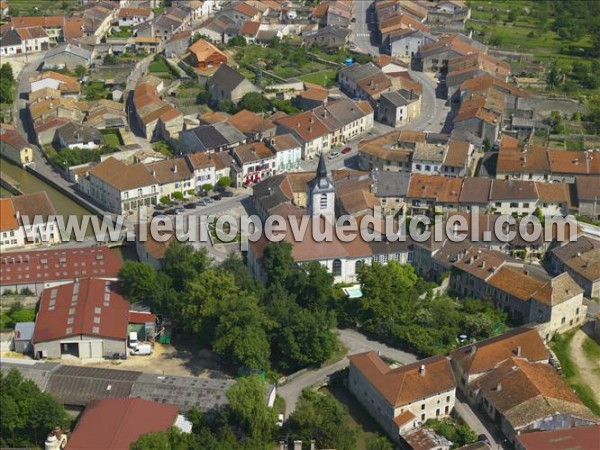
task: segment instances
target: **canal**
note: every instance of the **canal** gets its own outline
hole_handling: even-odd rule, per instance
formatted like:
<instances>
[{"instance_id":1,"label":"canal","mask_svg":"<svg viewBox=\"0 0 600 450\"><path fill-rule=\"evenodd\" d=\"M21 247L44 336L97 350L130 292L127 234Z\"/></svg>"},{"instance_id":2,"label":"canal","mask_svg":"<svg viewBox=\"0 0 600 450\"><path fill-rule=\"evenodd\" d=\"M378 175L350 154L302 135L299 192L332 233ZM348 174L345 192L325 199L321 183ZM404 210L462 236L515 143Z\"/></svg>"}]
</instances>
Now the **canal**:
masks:
<instances>
[{"instance_id":1,"label":"canal","mask_svg":"<svg viewBox=\"0 0 600 450\"><path fill-rule=\"evenodd\" d=\"M0 170L18 183L21 191L26 194L42 191L46 192L57 213L66 216L73 215L80 217L87 214L91 214L88 210L78 204L60 192L36 177L22 168L15 165L0 157ZM9 197L12 195L1 187L0 191L1 197Z\"/></svg>"}]
</instances>

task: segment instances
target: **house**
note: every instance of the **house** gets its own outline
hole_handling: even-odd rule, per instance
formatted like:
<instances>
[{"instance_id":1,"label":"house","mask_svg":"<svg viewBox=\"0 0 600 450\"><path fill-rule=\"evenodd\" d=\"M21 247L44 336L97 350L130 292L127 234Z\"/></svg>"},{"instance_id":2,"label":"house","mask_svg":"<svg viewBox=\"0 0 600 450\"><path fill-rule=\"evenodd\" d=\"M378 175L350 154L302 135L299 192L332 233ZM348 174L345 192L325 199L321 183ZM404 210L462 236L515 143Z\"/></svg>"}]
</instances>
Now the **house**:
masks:
<instances>
[{"instance_id":1,"label":"house","mask_svg":"<svg viewBox=\"0 0 600 450\"><path fill-rule=\"evenodd\" d=\"M276 160L275 156L267 146L262 141L243 145L233 148L231 152L235 161L241 168L241 176L245 185L253 184L258 182L275 174L276 168Z\"/></svg>"},{"instance_id":2,"label":"house","mask_svg":"<svg viewBox=\"0 0 600 450\"><path fill-rule=\"evenodd\" d=\"M21 17L12 17L10 23L12 27L17 28L42 27L48 36L51 43L55 43L65 41L72 39L81 38L84 34L83 28L84 26L84 21L82 17L46 16L25 16Z\"/></svg>"},{"instance_id":3,"label":"house","mask_svg":"<svg viewBox=\"0 0 600 450\"><path fill-rule=\"evenodd\" d=\"M164 54L168 57L178 56L179 57L187 53L190 46L191 41L192 37L192 30L186 30L172 35L170 39L165 42L163 46Z\"/></svg>"},{"instance_id":4,"label":"house","mask_svg":"<svg viewBox=\"0 0 600 450\"><path fill-rule=\"evenodd\" d=\"M97 149L105 144L104 138L98 129L85 125L81 125L73 122L69 122L57 129L54 141L61 148L67 148L72 149L76 148L89 149Z\"/></svg>"},{"instance_id":5,"label":"house","mask_svg":"<svg viewBox=\"0 0 600 450\"><path fill-rule=\"evenodd\" d=\"M312 109L322 105L328 100L329 94L328 90L320 86L315 85L306 86L305 90L301 92L295 97L294 102L300 109L305 110Z\"/></svg>"},{"instance_id":6,"label":"house","mask_svg":"<svg viewBox=\"0 0 600 450\"><path fill-rule=\"evenodd\" d=\"M295 136L302 145L302 159L312 159L317 155L324 152L328 152L330 148L330 133L328 129L311 110L282 118L275 121L281 133L290 133Z\"/></svg>"},{"instance_id":7,"label":"house","mask_svg":"<svg viewBox=\"0 0 600 450\"><path fill-rule=\"evenodd\" d=\"M67 356L78 358L100 358L117 353L125 353L127 346L129 303L121 296L115 292L111 281L94 278L81 278L83 279L46 289L42 292L32 340L35 358L60 358Z\"/></svg>"},{"instance_id":8,"label":"house","mask_svg":"<svg viewBox=\"0 0 600 450\"><path fill-rule=\"evenodd\" d=\"M3 1L1 1L0 4L0 18L4 19L4 18L8 16L9 12L9 7L7 2Z\"/></svg>"},{"instance_id":9,"label":"house","mask_svg":"<svg viewBox=\"0 0 600 450\"><path fill-rule=\"evenodd\" d=\"M462 186L462 180L458 178L446 177L439 175L429 175L416 173L411 175L406 201L411 205L412 215L422 214L433 211L440 212L442 208L451 209L456 209L458 204L458 200L461 194Z\"/></svg>"},{"instance_id":10,"label":"house","mask_svg":"<svg viewBox=\"0 0 600 450\"><path fill-rule=\"evenodd\" d=\"M594 425L598 423L598 419L579 399L554 368L547 364L540 364L517 357L511 357L501 363L490 372L484 375L472 383L485 413L494 421L499 423L500 428L510 443L515 442L518 436L529 431L547 431Z\"/></svg>"},{"instance_id":11,"label":"house","mask_svg":"<svg viewBox=\"0 0 600 450\"><path fill-rule=\"evenodd\" d=\"M405 60L412 59L418 52L420 48L436 42L436 38L428 32L422 29L414 28L404 28L396 30L390 32L387 38L389 53L392 57L401 58Z\"/></svg>"},{"instance_id":12,"label":"house","mask_svg":"<svg viewBox=\"0 0 600 450\"><path fill-rule=\"evenodd\" d=\"M463 393L470 403L476 402L477 394L472 383L481 377L491 372L501 363L515 356L537 363L549 363L550 353L535 328L528 326L522 326L485 340L458 348L450 352L450 359L459 390Z\"/></svg>"},{"instance_id":13,"label":"house","mask_svg":"<svg viewBox=\"0 0 600 450\"><path fill-rule=\"evenodd\" d=\"M600 177L588 176L575 176L575 182L577 203L579 214L585 216L589 217L593 220L598 220L600 217L600 206L599 202L600 192Z\"/></svg>"},{"instance_id":14,"label":"house","mask_svg":"<svg viewBox=\"0 0 600 450\"><path fill-rule=\"evenodd\" d=\"M135 242L136 248L136 253L140 261L148 264L156 270L160 270L162 266L162 260L169 247L174 240L175 236L173 233L165 233L163 236L158 229L154 231L162 236L157 240L151 231L149 222L136 225L135 232L136 238Z\"/></svg>"},{"instance_id":15,"label":"house","mask_svg":"<svg viewBox=\"0 0 600 450\"><path fill-rule=\"evenodd\" d=\"M159 94L163 81L153 77L147 77L140 82L136 87L133 94L133 114L134 123L132 127L143 136L151 140L156 139L176 139L183 128L183 114L166 101L160 98Z\"/></svg>"},{"instance_id":16,"label":"house","mask_svg":"<svg viewBox=\"0 0 600 450\"><path fill-rule=\"evenodd\" d=\"M382 72L386 74L403 72L408 70L407 64L397 59L395 59L387 55L381 55L373 59L374 64L381 68Z\"/></svg>"},{"instance_id":17,"label":"house","mask_svg":"<svg viewBox=\"0 0 600 450\"><path fill-rule=\"evenodd\" d=\"M327 49L341 49L347 45L350 33L350 30L342 28L327 26L328 27L322 28L315 32L307 35L302 38L306 46L310 48L314 45L317 45L322 48Z\"/></svg>"},{"instance_id":18,"label":"house","mask_svg":"<svg viewBox=\"0 0 600 450\"><path fill-rule=\"evenodd\" d=\"M203 69L218 67L222 64L227 63L227 56L218 49L215 46L203 39L199 39L191 45L189 49L190 55L189 59L191 64L196 68Z\"/></svg>"},{"instance_id":19,"label":"house","mask_svg":"<svg viewBox=\"0 0 600 450\"><path fill-rule=\"evenodd\" d=\"M317 118L329 129L330 148L338 145L342 145L351 140L372 130L374 124L373 120L374 116L373 108L366 102L347 99L340 99L325 104L316 108L312 111Z\"/></svg>"},{"instance_id":20,"label":"house","mask_svg":"<svg viewBox=\"0 0 600 450\"><path fill-rule=\"evenodd\" d=\"M350 363L348 385L351 392L386 432L391 439L398 442L402 434L417 427L431 418L436 419L448 417L454 408L456 385L449 361L444 357L438 356L425 359L407 365L392 369L373 351L349 356Z\"/></svg>"},{"instance_id":21,"label":"house","mask_svg":"<svg viewBox=\"0 0 600 450\"><path fill-rule=\"evenodd\" d=\"M220 16L211 17L202 23L200 27L195 30L195 32L205 37L211 41L217 43L223 43L224 39L225 33L229 26L236 24L236 21L224 15L218 15Z\"/></svg>"},{"instance_id":22,"label":"house","mask_svg":"<svg viewBox=\"0 0 600 450\"><path fill-rule=\"evenodd\" d=\"M98 5L87 9L83 13L83 25L84 37L81 39L92 45L99 44L102 38L104 38L110 29L115 18L116 10Z\"/></svg>"},{"instance_id":23,"label":"house","mask_svg":"<svg viewBox=\"0 0 600 450\"><path fill-rule=\"evenodd\" d=\"M234 126L227 122L220 122L210 125L204 125L187 130L181 133L179 145L181 151L185 153L194 152L219 152L231 149L246 142L247 137L235 128Z\"/></svg>"},{"instance_id":24,"label":"house","mask_svg":"<svg viewBox=\"0 0 600 450\"><path fill-rule=\"evenodd\" d=\"M209 184L213 187L215 185L217 180L216 175L216 162L211 153L205 152L186 153L185 158L189 168L193 172L194 184L196 191L204 191L203 186Z\"/></svg>"},{"instance_id":25,"label":"house","mask_svg":"<svg viewBox=\"0 0 600 450\"><path fill-rule=\"evenodd\" d=\"M166 196L171 196L174 192L179 192L186 196L190 190L195 191L194 175L184 158L173 158L175 159L164 160L146 164L147 168L158 183L161 197Z\"/></svg>"},{"instance_id":26,"label":"house","mask_svg":"<svg viewBox=\"0 0 600 450\"><path fill-rule=\"evenodd\" d=\"M490 191L490 202L496 213L503 214L515 214L519 216L531 214L535 211L539 198L535 183L531 181L511 180L502 180L494 179L492 183Z\"/></svg>"},{"instance_id":27,"label":"house","mask_svg":"<svg viewBox=\"0 0 600 450\"><path fill-rule=\"evenodd\" d=\"M287 133L278 135L265 139L266 143L275 154L276 159L275 172L285 172L299 169L302 156L302 144L291 134Z\"/></svg>"},{"instance_id":28,"label":"house","mask_svg":"<svg viewBox=\"0 0 600 450\"><path fill-rule=\"evenodd\" d=\"M414 57L414 64L421 70L427 72L447 72L449 61L453 58L466 55L470 53L483 52L487 52L487 47L483 44L462 34L453 34L440 37L436 42L432 42L421 46Z\"/></svg>"},{"instance_id":29,"label":"house","mask_svg":"<svg viewBox=\"0 0 600 450\"><path fill-rule=\"evenodd\" d=\"M463 100L459 111L453 120L455 129L479 139L480 141L495 142L499 134L502 118L502 114L497 109L493 109L489 107L487 98L483 97Z\"/></svg>"},{"instance_id":30,"label":"house","mask_svg":"<svg viewBox=\"0 0 600 450\"><path fill-rule=\"evenodd\" d=\"M30 354L33 352L33 347L31 341L33 334L35 323L33 322L21 322L15 324L14 333L13 343L14 347L14 351L19 353Z\"/></svg>"},{"instance_id":31,"label":"house","mask_svg":"<svg viewBox=\"0 0 600 450\"><path fill-rule=\"evenodd\" d=\"M245 39L247 44L252 44L256 43L257 37L260 29L261 23L256 21L249 21L251 20L242 22L237 33L227 34L225 41L227 43L230 37L233 37L234 35L241 36Z\"/></svg>"},{"instance_id":32,"label":"house","mask_svg":"<svg viewBox=\"0 0 600 450\"><path fill-rule=\"evenodd\" d=\"M583 303L583 290L567 272L552 278L543 270L534 270L521 264L506 261L506 257L501 253L473 247L457 255L453 273L450 279L451 288L461 295L468 295L491 300L497 308L505 309L512 321L526 323L537 323L538 332L547 343L555 333L561 333L577 326L585 320L587 308Z\"/></svg>"},{"instance_id":33,"label":"house","mask_svg":"<svg viewBox=\"0 0 600 450\"><path fill-rule=\"evenodd\" d=\"M65 43L57 46L49 50L44 59L42 68L45 70L51 70L57 68L64 68L72 71L78 66L89 68L93 62L94 58L94 51L81 44Z\"/></svg>"},{"instance_id":34,"label":"house","mask_svg":"<svg viewBox=\"0 0 600 450\"><path fill-rule=\"evenodd\" d=\"M0 294L6 291L19 292L23 289L28 289L38 295L47 288L70 282L75 278L92 276L105 279L116 280L122 263L120 257L107 246L72 249L59 249L27 250L3 254L0 260L0 274L2 278L0 285Z\"/></svg>"},{"instance_id":35,"label":"house","mask_svg":"<svg viewBox=\"0 0 600 450\"><path fill-rule=\"evenodd\" d=\"M158 203L159 189L158 181L152 175L148 168L142 164L127 165L111 157L98 164L90 170L88 176L80 183L79 188L85 193L91 197L100 205L107 210L119 214L123 214L143 206L150 206Z\"/></svg>"},{"instance_id":36,"label":"house","mask_svg":"<svg viewBox=\"0 0 600 450\"><path fill-rule=\"evenodd\" d=\"M92 401L86 408L79 419L69 439L68 446L74 448L102 448L108 450L117 450L127 448L141 436L147 433L163 431L174 425L179 425L179 409L174 405L136 398L111 398Z\"/></svg>"},{"instance_id":37,"label":"house","mask_svg":"<svg viewBox=\"0 0 600 450\"><path fill-rule=\"evenodd\" d=\"M474 146L470 142L457 140L450 140L441 167L441 173L446 176L459 177L463 178L469 174L470 167L473 160ZM465 188L463 184L463 193Z\"/></svg>"},{"instance_id":38,"label":"house","mask_svg":"<svg viewBox=\"0 0 600 450\"><path fill-rule=\"evenodd\" d=\"M118 14L118 27L133 27L139 24L147 21L153 19L154 15L152 9L148 8L124 7L126 8L120 8Z\"/></svg>"},{"instance_id":39,"label":"house","mask_svg":"<svg viewBox=\"0 0 600 450\"><path fill-rule=\"evenodd\" d=\"M441 170L441 166L444 160L446 153L446 147L440 143L432 144L434 143L417 143L412 156L412 164L411 173L434 174L440 174Z\"/></svg>"},{"instance_id":40,"label":"house","mask_svg":"<svg viewBox=\"0 0 600 450\"><path fill-rule=\"evenodd\" d=\"M590 298L600 298L600 240L585 236L579 236L577 241L564 243L550 251L550 259L552 271L557 275L564 272L568 273L583 290L586 296Z\"/></svg>"},{"instance_id":41,"label":"house","mask_svg":"<svg viewBox=\"0 0 600 450\"><path fill-rule=\"evenodd\" d=\"M228 123L244 134L249 142L258 141L275 136L277 127L271 120L263 118L262 116L247 110L241 110L226 120Z\"/></svg>"},{"instance_id":42,"label":"house","mask_svg":"<svg viewBox=\"0 0 600 450\"><path fill-rule=\"evenodd\" d=\"M378 22L378 36L382 48L386 48L390 47L390 39L391 35L398 31L409 29L409 30L416 29L426 33L431 32L430 28L419 20L408 14L403 13L401 10L393 14Z\"/></svg>"},{"instance_id":43,"label":"house","mask_svg":"<svg viewBox=\"0 0 600 450\"><path fill-rule=\"evenodd\" d=\"M173 35L185 30L188 24L186 20L188 16L187 12L175 7L171 7L152 19L141 23L134 27L134 33L136 37L152 38L156 39L160 42L167 42Z\"/></svg>"},{"instance_id":44,"label":"house","mask_svg":"<svg viewBox=\"0 0 600 450\"><path fill-rule=\"evenodd\" d=\"M252 6L246 2L240 2L236 1L230 3L225 7L219 11L218 16L225 16L232 20L241 22L246 21L257 21L260 17L260 11Z\"/></svg>"},{"instance_id":45,"label":"house","mask_svg":"<svg viewBox=\"0 0 600 450\"><path fill-rule=\"evenodd\" d=\"M12 127L7 124L2 124L0 131L0 155L15 164L22 166L33 162L33 149L29 143L23 138L23 136Z\"/></svg>"},{"instance_id":46,"label":"house","mask_svg":"<svg viewBox=\"0 0 600 450\"><path fill-rule=\"evenodd\" d=\"M81 86L79 82L75 77L68 76L56 72L50 71L48 72L43 72L33 76L29 79L30 85L30 93L34 93L43 89L51 89L59 91L61 96L76 98L81 94Z\"/></svg>"},{"instance_id":47,"label":"house","mask_svg":"<svg viewBox=\"0 0 600 450\"><path fill-rule=\"evenodd\" d=\"M43 244L50 245L61 242L61 237L55 220L56 211L45 192L41 191L35 193L19 195L11 198L0 199L2 207L0 230L0 248L4 250L31 245Z\"/></svg>"},{"instance_id":48,"label":"house","mask_svg":"<svg viewBox=\"0 0 600 450\"><path fill-rule=\"evenodd\" d=\"M383 135L363 141L359 143L359 167L361 170L398 171L410 172L412 168L412 155L418 143L426 143L426 133L419 131L405 130L403 131L393 131Z\"/></svg>"},{"instance_id":49,"label":"house","mask_svg":"<svg viewBox=\"0 0 600 450\"><path fill-rule=\"evenodd\" d=\"M47 99L39 99L34 103L29 103L28 108L31 120L35 127L47 122L51 119L63 119L80 123L82 122L85 115L84 105L69 98L62 97L55 99L51 98Z\"/></svg>"},{"instance_id":50,"label":"house","mask_svg":"<svg viewBox=\"0 0 600 450\"><path fill-rule=\"evenodd\" d=\"M577 448L583 450L594 450L600 447L600 424L586 426L580 426L573 428L545 431L541 431L529 432L518 436L515 443L516 450L567 450L573 448Z\"/></svg>"},{"instance_id":51,"label":"house","mask_svg":"<svg viewBox=\"0 0 600 450\"><path fill-rule=\"evenodd\" d=\"M11 27L0 36L0 56L25 55L47 50L49 47L49 37L42 27L37 26L27 28L23 27L15 28Z\"/></svg>"},{"instance_id":52,"label":"house","mask_svg":"<svg viewBox=\"0 0 600 450\"><path fill-rule=\"evenodd\" d=\"M341 89L351 97L357 97L359 94L359 82L374 75L382 73L382 69L372 63L363 64L363 65L355 63L345 67L338 72L338 80Z\"/></svg>"},{"instance_id":53,"label":"house","mask_svg":"<svg viewBox=\"0 0 600 450\"><path fill-rule=\"evenodd\" d=\"M490 56L482 52L478 52L452 58L448 62L448 72L446 78L447 97L452 98L464 81L483 75L490 75L503 81L506 82L510 73L510 65L506 62Z\"/></svg>"},{"instance_id":54,"label":"house","mask_svg":"<svg viewBox=\"0 0 600 450\"><path fill-rule=\"evenodd\" d=\"M382 93L379 98L379 106L377 109L377 120L394 127L400 127L416 117L420 114L421 104L421 97L412 91L401 90Z\"/></svg>"},{"instance_id":55,"label":"house","mask_svg":"<svg viewBox=\"0 0 600 450\"><path fill-rule=\"evenodd\" d=\"M215 73L209 79L207 83L207 87L213 102L217 103L222 100L228 100L237 103L246 94L252 92L259 92L261 90L232 68L225 64L221 64Z\"/></svg>"}]
</instances>

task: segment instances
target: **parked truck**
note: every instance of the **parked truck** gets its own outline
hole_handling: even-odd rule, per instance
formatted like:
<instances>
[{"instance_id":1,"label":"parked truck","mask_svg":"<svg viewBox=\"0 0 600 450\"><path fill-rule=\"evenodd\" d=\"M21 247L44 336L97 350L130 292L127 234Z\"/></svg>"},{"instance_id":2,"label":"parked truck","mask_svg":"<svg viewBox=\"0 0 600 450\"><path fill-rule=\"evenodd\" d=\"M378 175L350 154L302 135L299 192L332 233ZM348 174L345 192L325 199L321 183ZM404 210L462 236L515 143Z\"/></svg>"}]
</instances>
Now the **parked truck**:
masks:
<instances>
[{"instance_id":1,"label":"parked truck","mask_svg":"<svg viewBox=\"0 0 600 450\"><path fill-rule=\"evenodd\" d=\"M151 344L138 344L136 348L131 350L130 353L132 355L142 356L151 355L153 352Z\"/></svg>"}]
</instances>

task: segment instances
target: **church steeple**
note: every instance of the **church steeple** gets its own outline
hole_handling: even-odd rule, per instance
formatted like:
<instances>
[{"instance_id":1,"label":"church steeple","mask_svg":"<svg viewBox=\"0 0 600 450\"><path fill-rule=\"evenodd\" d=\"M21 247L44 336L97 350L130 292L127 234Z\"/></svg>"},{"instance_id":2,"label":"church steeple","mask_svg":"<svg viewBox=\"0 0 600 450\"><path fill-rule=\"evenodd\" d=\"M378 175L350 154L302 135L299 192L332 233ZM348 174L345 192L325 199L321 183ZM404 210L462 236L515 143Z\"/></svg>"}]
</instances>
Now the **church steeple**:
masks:
<instances>
[{"instance_id":1,"label":"church steeple","mask_svg":"<svg viewBox=\"0 0 600 450\"><path fill-rule=\"evenodd\" d=\"M312 180L307 183L307 192L308 214L315 216L324 216L332 221L335 220L335 188L333 183L328 174L324 154L321 153L315 176Z\"/></svg>"}]
</instances>

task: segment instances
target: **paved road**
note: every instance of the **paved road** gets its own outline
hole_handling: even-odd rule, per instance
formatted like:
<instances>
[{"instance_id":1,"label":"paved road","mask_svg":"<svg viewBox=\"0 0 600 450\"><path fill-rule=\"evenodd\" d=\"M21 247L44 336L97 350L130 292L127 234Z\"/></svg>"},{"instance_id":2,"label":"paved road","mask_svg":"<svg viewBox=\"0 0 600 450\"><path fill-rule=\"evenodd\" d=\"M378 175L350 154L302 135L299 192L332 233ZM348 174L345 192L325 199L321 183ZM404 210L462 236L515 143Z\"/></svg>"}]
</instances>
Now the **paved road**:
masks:
<instances>
[{"instance_id":1,"label":"paved road","mask_svg":"<svg viewBox=\"0 0 600 450\"><path fill-rule=\"evenodd\" d=\"M27 115L27 102L30 85L29 78L33 75L37 73L37 69L44 58L47 52L36 53L28 56L28 61L22 69L17 78L17 86L16 99L13 105L13 114L15 127L19 133L28 138L27 128L23 122Z\"/></svg>"},{"instance_id":2,"label":"paved road","mask_svg":"<svg viewBox=\"0 0 600 450\"><path fill-rule=\"evenodd\" d=\"M375 56L379 55L379 50L378 46L372 44L371 37L371 31L369 27L374 23L374 18L370 7L372 3L366 0L364 1L357 1L353 2L353 18L355 18L355 22L351 24L351 31L352 29L351 40L361 52Z\"/></svg>"}]
</instances>

